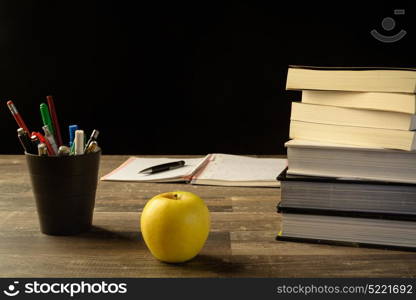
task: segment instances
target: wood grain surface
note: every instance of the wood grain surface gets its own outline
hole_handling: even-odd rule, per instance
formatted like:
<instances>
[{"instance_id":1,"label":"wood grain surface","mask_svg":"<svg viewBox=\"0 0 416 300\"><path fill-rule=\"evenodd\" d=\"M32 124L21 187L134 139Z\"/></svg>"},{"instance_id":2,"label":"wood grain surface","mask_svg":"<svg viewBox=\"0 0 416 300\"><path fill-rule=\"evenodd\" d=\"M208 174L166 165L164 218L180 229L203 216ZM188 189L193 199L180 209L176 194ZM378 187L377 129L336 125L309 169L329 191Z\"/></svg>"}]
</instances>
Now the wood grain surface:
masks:
<instances>
[{"instance_id":1,"label":"wood grain surface","mask_svg":"<svg viewBox=\"0 0 416 300\"><path fill-rule=\"evenodd\" d=\"M2 155L0 159L0 273L2 277L414 277L416 273L416 254L411 252L347 247L276 241L275 237L280 227L280 216L276 211L280 191L276 188L248 188L201 186L178 184L99 182L94 215L93 228L90 232L74 236L50 236L40 233L35 205L24 155ZM147 249L141 236L139 224L141 212L147 200L157 194L173 190L184 190L196 193L207 202L212 218L212 228L207 242L201 253L195 259L183 264L167 264L155 260ZM128 156L102 156L99 175L104 175L125 161Z\"/></svg>"}]
</instances>

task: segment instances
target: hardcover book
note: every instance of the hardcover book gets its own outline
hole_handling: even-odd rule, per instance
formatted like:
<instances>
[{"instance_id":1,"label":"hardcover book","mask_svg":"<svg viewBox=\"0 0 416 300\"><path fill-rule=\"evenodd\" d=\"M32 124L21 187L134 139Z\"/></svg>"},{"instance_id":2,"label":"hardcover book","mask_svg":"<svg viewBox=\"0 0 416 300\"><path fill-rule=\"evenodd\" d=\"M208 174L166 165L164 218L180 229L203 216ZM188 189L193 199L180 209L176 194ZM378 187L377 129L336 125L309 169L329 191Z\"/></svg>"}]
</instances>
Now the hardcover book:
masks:
<instances>
[{"instance_id":1,"label":"hardcover book","mask_svg":"<svg viewBox=\"0 0 416 300\"><path fill-rule=\"evenodd\" d=\"M377 182L301 176L293 176L287 175L286 170L277 178L281 183L281 201L278 206L278 210L282 215L282 227L277 238L281 240L304 241L336 244L392 247L400 247L408 249L416 249L416 185L410 184L395 184L388 182Z\"/></svg>"}]
</instances>

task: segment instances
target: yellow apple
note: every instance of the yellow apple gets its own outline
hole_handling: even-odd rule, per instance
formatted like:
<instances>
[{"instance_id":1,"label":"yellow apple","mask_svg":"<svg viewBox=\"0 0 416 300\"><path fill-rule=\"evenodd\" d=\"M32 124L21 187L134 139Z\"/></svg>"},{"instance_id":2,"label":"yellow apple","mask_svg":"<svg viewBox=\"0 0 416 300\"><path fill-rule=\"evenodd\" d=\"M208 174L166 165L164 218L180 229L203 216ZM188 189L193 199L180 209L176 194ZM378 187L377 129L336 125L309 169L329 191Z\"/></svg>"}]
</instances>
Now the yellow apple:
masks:
<instances>
[{"instance_id":1,"label":"yellow apple","mask_svg":"<svg viewBox=\"0 0 416 300\"><path fill-rule=\"evenodd\" d=\"M162 261L174 263L183 262L191 259L199 253L203 246L208 236L210 228L210 216L208 208L202 199L193 193L182 191L174 191L160 194L154 197L147 202L143 210L141 217L141 229L142 235L146 244L153 256Z\"/></svg>"}]
</instances>

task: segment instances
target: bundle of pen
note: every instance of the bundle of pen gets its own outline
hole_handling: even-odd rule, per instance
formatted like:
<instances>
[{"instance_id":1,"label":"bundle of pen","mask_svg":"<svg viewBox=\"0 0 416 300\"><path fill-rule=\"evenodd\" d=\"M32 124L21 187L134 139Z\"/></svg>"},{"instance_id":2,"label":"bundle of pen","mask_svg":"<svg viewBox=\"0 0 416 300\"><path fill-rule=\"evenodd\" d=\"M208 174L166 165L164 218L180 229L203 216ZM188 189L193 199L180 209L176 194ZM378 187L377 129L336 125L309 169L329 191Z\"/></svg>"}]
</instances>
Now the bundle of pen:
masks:
<instances>
[{"instance_id":1,"label":"bundle of pen","mask_svg":"<svg viewBox=\"0 0 416 300\"><path fill-rule=\"evenodd\" d=\"M40 103L40 111L43 124L42 128L44 133L36 132L30 132L23 119L17 110L13 102L10 100L6 103L19 127L17 131L19 140L26 154L37 154L40 156L57 156L80 155L101 151L97 141L99 130L93 130L90 137L87 142L86 140L84 131L79 129L77 125L69 125L69 145L64 145L56 112L53 97L51 96L47 96L47 103Z\"/></svg>"}]
</instances>

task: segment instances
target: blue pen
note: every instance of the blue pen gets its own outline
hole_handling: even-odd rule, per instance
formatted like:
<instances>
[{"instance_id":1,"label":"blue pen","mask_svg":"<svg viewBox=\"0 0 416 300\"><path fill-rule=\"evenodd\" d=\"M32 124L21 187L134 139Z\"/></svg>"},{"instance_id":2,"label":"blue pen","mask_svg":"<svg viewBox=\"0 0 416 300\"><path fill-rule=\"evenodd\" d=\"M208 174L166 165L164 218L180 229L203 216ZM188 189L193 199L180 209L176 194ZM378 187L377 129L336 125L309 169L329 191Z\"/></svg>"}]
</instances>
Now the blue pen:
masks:
<instances>
[{"instance_id":1,"label":"blue pen","mask_svg":"<svg viewBox=\"0 0 416 300\"><path fill-rule=\"evenodd\" d=\"M75 131L78 130L78 125L70 125L69 128L69 146L71 147L74 141L75 135Z\"/></svg>"}]
</instances>

